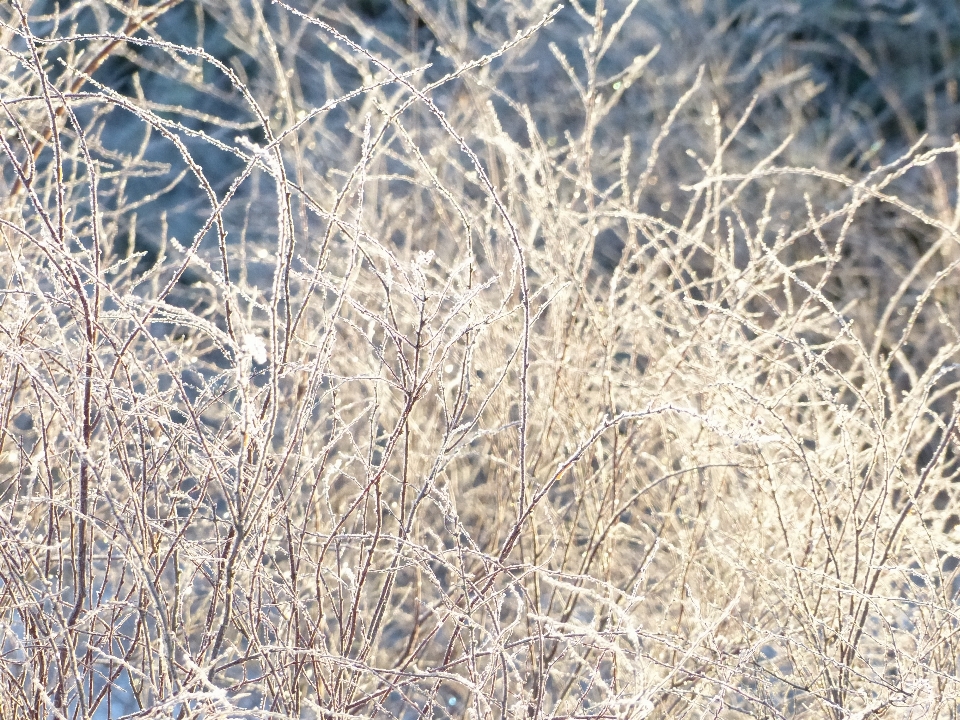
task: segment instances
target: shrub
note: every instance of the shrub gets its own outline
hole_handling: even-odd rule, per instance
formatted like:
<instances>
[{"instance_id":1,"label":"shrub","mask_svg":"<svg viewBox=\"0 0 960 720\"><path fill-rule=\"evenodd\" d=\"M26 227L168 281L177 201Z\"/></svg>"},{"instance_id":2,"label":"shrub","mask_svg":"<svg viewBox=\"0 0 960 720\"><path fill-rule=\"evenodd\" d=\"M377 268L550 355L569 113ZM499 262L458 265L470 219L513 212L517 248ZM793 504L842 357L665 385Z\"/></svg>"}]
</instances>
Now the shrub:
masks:
<instances>
[{"instance_id":1,"label":"shrub","mask_svg":"<svg viewBox=\"0 0 960 720\"><path fill-rule=\"evenodd\" d=\"M893 10L823 0L764 12L760 3L581 5L511 2L300 4L289 2L13 3L2 11L0 265L0 719L150 717L797 717L956 717L958 400L958 144L920 136L921 121L954 93L955 27L931 24L932 3L892 16L915 33L941 32L940 64L918 100L882 72ZM821 61L836 41L876 68L842 84ZM927 51L905 45L890 59L904 74ZM702 34L680 45L679 27Z\"/></svg>"}]
</instances>

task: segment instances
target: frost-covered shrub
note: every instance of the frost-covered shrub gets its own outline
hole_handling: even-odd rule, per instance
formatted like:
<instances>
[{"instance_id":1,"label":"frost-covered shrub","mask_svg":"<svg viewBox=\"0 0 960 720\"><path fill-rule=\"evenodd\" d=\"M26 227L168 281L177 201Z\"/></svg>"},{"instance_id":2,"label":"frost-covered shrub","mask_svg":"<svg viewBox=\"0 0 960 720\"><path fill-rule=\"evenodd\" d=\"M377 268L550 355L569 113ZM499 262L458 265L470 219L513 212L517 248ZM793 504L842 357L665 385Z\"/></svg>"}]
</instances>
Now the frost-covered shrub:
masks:
<instances>
[{"instance_id":1,"label":"frost-covered shrub","mask_svg":"<svg viewBox=\"0 0 960 720\"><path fill-rule=\"evenodd\" d=\"M0 16L0 718L473 717L956 717L958 559L958 151L946 131L955 97L956 20L945 3L671 3L369 2L13 3Z\"/></svg>"}]
</instances>

